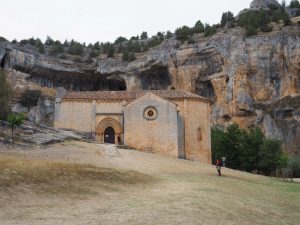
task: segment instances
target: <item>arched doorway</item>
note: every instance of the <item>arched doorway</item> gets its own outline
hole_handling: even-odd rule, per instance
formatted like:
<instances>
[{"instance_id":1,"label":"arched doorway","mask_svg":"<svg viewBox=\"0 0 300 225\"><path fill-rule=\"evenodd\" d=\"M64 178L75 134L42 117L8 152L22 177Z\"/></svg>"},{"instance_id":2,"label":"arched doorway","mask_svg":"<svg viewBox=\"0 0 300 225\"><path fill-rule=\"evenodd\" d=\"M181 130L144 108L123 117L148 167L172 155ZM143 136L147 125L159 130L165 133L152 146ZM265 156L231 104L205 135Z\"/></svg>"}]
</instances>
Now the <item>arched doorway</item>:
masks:
<instances>
[{"instance_id":1,"label":"arched doorway","mask_svg":"<svg viewBox=\"0 0 300 225\"><path fill-rule=\"evenodd\" d=\"M115 130L111 127L110 126L106 128L104 132L104 143L116 144L115 143Z\"/></svg>"},{"instance_id":2,"label":"arched doorway","mask_svg":"<svg viewBox=\"0 0 300 225\"><path fill-rule=\"evenodd\" d=\"M123 128L120 123L120 122L115 119L110 117L106 117L99 122L96 128L96 133L95 131L96 138L99 142L103 143L122 144L123 142Z\"/></svg>"}]
</instances>

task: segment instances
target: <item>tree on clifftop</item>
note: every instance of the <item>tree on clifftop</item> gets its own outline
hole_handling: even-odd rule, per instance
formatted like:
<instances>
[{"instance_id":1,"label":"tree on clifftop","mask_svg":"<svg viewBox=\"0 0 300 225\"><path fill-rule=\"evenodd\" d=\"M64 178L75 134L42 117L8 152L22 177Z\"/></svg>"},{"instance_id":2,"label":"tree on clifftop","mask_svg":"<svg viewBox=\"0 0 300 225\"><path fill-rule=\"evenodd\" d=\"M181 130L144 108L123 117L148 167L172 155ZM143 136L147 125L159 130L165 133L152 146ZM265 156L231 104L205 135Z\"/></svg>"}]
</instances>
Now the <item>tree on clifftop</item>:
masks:
<instances>
[{"instance_id":1,"label":"tree on clifftop","mask_svg":"<svg viewBox=\"0 0 300 225\"><path fill-rule=\"evenodd\" d=\"M140 37L143 41L144 40L148 39L148 35L147 32L143 31L145 32L142 32Z\"/></svg>"},{"instance_id":2,"label":"tree on clifftop","mask_svg":"<svg viewBox=\"0 0 300 225\"><path fill-rule=\"evenodd\" d=\"M223 27L229 22L234 20L234 14L231 12L229 11L222 14L221 22L221 26L223 26Z\"/></svg>"},{"instance_id":3,"label":"tree on clifftop","mask_svg":"<svg viewBox=\"0 0 300 225\"><path fill-rule=\"evenodd\" d=\"M292 0L290 4L290 8L300 8L300 4L298 0Z\"/></svg>"},{"instance_id":4,"label":"tree on clifftop","mask_svg":"<svg viewBox=\"0 0 300 225\"><path fill-rule=\"evenodd\" d=\"M204 32L204 25L200 20L196 22L194 28L194 32L196 33L200 33Z\"/></svg>"}]
</instances>

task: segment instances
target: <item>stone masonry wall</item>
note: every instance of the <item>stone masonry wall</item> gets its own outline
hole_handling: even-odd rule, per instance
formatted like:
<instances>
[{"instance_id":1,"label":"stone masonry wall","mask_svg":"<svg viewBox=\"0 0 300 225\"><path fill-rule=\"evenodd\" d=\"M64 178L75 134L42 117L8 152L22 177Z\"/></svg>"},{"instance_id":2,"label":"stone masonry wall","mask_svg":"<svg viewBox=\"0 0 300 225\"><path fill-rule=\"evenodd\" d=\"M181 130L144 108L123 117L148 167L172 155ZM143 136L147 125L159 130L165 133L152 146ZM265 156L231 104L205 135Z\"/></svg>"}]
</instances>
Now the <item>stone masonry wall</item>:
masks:
<instances>
[{"instance_id":1,"label":"stone masonry wall","mask_svg":"<svg viewBox=\"0 0 300 225\"><path fill-rule=\"evenodd\" d=\"M178 105L178 109L184 120L185 128L185 153L186 159L207 163L211 163L211 147L210 116L210 106L208 102L195 100L189 100L178 100L173 102ZM202 140L198 140L198 134L197 132L198 128L201 128L202 134Z\"/></svg>"},{"instance_id":2,"label":"stone masonry wall","mask_svg":"<svg viewBox=\"0 0 300 225\"><path fill-rule=\"evenodd\" d=\"M56 103L55 117L55 121L54 126L57 128L73 129L82 132L92 132L95 128L94 129L93 118L93 103L91 102L81 102L65 101L61 103Z\"/></svg>"},{"instance_id":3,"label":"stone masonry wall","mask_svg":"<svg viewBox=\"0 0 300 225\"><path fill-rule=\"evenodd\" d=\"M178 140L177 109L176 105L155 95L151 93L149 93L131 103L126 106L124 115L125 119L125 144L131 147L142 150L160 154L173 156L178 158ZM155 120L148 120L144 118L144 110L150 106L157 108L158 115Z\"/></svg>"}]
</instances>

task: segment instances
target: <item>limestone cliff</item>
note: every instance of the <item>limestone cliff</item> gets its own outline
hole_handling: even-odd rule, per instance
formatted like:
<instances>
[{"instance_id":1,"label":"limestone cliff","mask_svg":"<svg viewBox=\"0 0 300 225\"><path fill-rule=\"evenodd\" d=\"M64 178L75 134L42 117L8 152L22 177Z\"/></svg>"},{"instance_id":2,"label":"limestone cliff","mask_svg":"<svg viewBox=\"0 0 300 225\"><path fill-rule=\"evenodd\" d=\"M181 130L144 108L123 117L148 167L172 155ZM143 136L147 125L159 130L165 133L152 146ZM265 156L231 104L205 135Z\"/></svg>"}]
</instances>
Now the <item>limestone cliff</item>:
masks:
<instances>
[{"instance_id":1,"label":"limestone cliff","mask_svg":"<svg viewBox=\"0 0 300 225\"><path fill-rule=\"evenodd\" d=\"M280 29L276 29L272 32L246 38L244 28L234 28L221 31L211 37L195 36L195 43L191 44L185 43L181 45L173 38L167 39L159 46L137 55L137 59L130 63L124 63L119 55L112 58L101 56L91 64L77 63L70 60L64 60L41 54L26 46L8 43L0 43L0 59L1 65L17 87L23 88L34 83L52 88L62 86L74 90L111 90L154 89L167 89L171 88L182 89L199 94L212 100L211 113L212 126L225 126L234 122L244 127L259 126L268 137L278 138L284 141L289 151L300 152L300 27L295 25Z\"/></svg>"}]
</instances>

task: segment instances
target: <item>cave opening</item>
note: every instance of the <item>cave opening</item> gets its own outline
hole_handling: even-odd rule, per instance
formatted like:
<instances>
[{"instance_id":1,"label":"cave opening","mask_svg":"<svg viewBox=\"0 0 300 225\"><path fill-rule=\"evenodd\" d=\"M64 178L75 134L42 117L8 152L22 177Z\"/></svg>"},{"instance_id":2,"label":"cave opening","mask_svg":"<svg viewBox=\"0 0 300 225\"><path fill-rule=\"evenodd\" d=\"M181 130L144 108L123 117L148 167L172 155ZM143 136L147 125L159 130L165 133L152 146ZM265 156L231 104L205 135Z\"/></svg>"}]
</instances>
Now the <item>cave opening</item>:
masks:
<instances>
[{"instance_id":1,"label":"cave opening","mask_svg":"<svg viewBox=\"0 0 300 225\"><path fill-rule=\"evenodd\" d=\"M166 90L172 84L172 80L167 67L163 66L156 66L149 69L150 70L143 71L140 75L141 85L143 90Z\"/></svg>"},{"instance_id":2,"label":"cave opening","mask_svg":"<svg viewBox=\"0 0 300 225\"><path fill-rule=\"evenodd\" d=\"M122 91L127 89L125 80L120 78L116 78L98 77L94 76L91 78L90 76L70 77L72 76L48 77L34 75L36 76L30 76L29 81L36 83L44 87L55 88L59 87L63 87L68 90L75 91Z\"/></svg>"},{"instance_id":3,"label":"cave opening","mask_svg":"<svg viewBox=\"0 0 300 225\"><path fill-rule=\"evenodd\" d=\"M201 96L202 96L209 99L213 99L217 96L215 96L215 92L212 84L210 80L204 81L197 80L196 85L195 92Z\"/></svg>"},{"instance_id":4,"label":"cave opening","mask_svg":"<svg viewBox=\"0 0 300 225\"><path fill-rule=\"evenodd\" d=\"M4 68L7 55L7 53L5 53L0 63L0 67L3 69Z\"/></svg>"}]
</instances>

